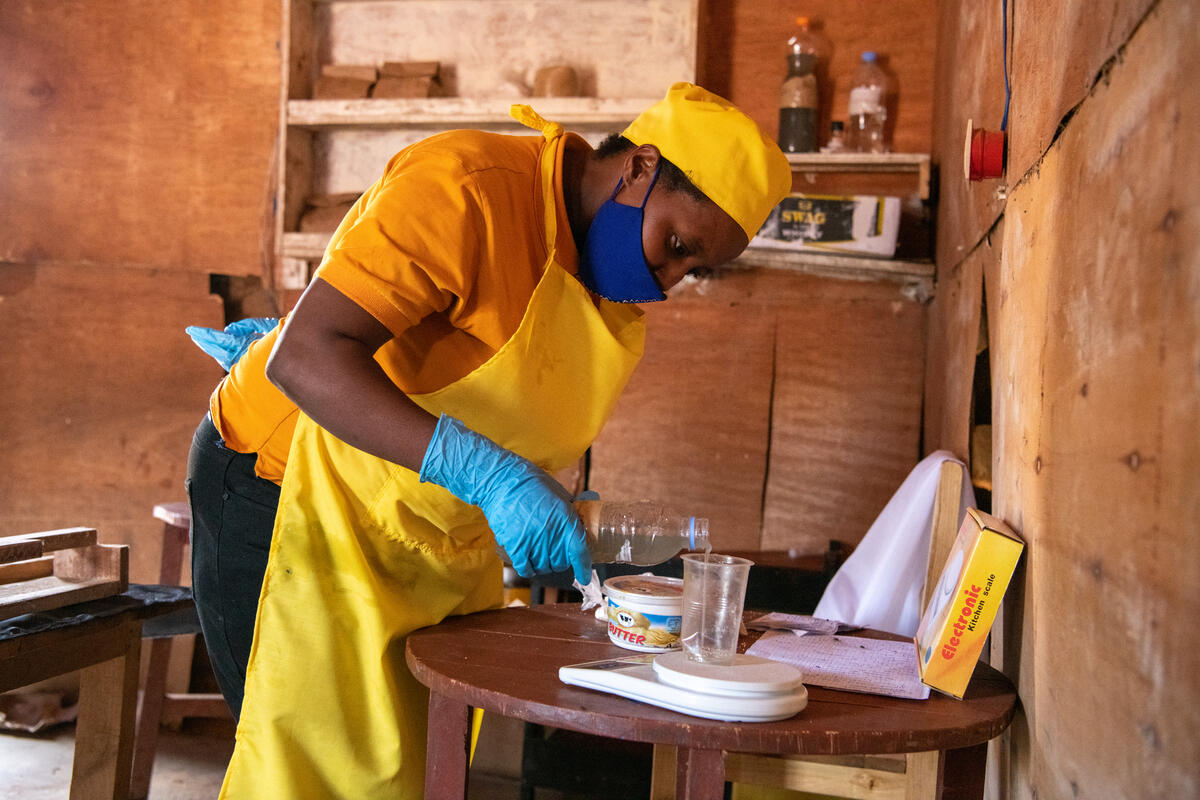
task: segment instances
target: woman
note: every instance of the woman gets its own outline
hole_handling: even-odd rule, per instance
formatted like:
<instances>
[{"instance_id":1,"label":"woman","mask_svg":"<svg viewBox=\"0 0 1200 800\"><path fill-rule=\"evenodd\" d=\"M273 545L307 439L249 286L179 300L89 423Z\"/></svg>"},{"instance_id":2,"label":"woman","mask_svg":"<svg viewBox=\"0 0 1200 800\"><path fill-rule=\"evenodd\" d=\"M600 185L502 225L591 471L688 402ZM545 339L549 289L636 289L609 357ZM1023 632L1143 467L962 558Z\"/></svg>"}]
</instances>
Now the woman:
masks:
<instances>
[{"instance_id":1,"label":"woman","mask_svg":"<svg viewBox=\"0 0 1200 800\"><path fill-rule=\"evenodd\" d=\"M282 326L252 346L218 389L194 444L189 466L196 599L218 680L241 722L222 797L420 797L423 783L426 695L404 666L404 635L446 617L496 606L502 593L497 543L522 576L569 570L587 584L591 564L570 495L548 473L575 463L603 426L641 353L645 324L635 303L658 300L691 269L718 265L736 257L790 185L790 168L776 145L730 103L692 84L676 84L662 100L597 150L524 107L513 107L518 120L543 131L540 138L455 130L420 142L399 153L338 228L312 283ZM270 549L259 597L262 552Z\"/></svg>"}]
</instances>

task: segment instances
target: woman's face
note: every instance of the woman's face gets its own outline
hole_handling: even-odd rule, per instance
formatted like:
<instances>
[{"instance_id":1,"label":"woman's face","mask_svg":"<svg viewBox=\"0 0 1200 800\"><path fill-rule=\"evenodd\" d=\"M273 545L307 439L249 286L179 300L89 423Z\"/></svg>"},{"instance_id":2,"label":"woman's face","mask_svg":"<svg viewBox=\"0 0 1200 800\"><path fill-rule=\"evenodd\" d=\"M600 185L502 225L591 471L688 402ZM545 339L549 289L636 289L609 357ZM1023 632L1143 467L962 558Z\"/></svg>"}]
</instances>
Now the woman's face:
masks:
<instances>
[{"instance_id":1,"label":"woman's face","mask_svg":"<svg viewBox=\"0 0 1200 800\"><path fill-rule=\"evenodd\" d=\"M648 198L645 193L653 174L652 168L639 169L635 165L615 199L623 204L638 205L646 198L642 230L643 252L648 266L664 293L679 282L691 269L720 266L733 260L744 250L748 243L745 231L713 201L698 199L684 192L668 189L661 181L655 182Z\"/></svg>"}]
</instances>

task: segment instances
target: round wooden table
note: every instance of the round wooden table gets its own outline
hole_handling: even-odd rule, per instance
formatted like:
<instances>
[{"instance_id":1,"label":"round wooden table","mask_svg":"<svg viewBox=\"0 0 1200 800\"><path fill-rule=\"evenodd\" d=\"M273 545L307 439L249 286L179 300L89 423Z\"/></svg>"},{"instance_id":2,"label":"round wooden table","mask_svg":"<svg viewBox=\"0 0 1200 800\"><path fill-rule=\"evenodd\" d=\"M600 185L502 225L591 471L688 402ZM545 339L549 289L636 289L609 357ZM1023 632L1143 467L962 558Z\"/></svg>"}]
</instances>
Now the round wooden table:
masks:
<instances>
[{"instance_id":1,"label":"round wooden table","mask_svg":"<svg viewBox=\"0 0 1200 800\"><path fill-rule=\"evenodd\" d=\"M836 755L939 752L938 797L982 797L987 742L1007 728L1015 710L1016 692L1010 681L994 669L980 663L963 701L937 694L919 702L808 686L809 703L798 715L784 721L751 723L715 721L681 714L614 695L564 684L557 678L560 666L633 655L609 642L605 624L573 603L532 607L509 608L450 618L438 625L416 631L407 638L407 662L415 677L430 689L426 797L466 797L470 707L547 726L602 736L679 747L676 763L676 796L690 800L721 799L725 777L724 753Z\"/></svg>"}]
</instances>

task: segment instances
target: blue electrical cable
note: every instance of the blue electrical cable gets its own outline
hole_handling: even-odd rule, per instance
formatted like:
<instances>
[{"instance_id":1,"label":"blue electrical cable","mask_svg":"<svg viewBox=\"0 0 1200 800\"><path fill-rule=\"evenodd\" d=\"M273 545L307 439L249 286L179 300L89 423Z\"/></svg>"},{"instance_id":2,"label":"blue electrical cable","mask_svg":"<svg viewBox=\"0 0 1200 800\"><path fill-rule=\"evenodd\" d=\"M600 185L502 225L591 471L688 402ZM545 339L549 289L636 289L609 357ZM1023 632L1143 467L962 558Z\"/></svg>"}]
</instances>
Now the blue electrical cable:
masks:
<instances>
[{"instance_id":1,"label":"blue electrical cable","mask_svg":"<svg viewBox=\"0 0 1200 800\"><path fill-rule=\"evenodd\" d=\"M1007 63L1007 45L1008 41L1007 26L1007 4L1008 0L1001 0L1002 6L1003 66L1005 89L1005 99L1003 115L1001 126L1001 132L1006 131L1011 93Z\"/></svg>"}]
</instances>

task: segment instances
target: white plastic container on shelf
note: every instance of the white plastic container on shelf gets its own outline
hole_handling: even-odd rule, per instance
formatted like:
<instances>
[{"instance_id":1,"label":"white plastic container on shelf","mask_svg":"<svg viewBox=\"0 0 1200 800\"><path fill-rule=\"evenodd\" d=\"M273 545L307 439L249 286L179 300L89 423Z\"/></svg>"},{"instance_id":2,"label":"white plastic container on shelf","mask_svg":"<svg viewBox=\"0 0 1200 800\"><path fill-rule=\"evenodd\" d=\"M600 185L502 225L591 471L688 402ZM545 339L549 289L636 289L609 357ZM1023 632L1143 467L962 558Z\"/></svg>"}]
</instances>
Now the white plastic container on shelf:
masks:
<instances>
[{"instance_id":1,"label":"white plastic container on shelf","mask_svg":"<svg viewBox=\"0 0 1200 800\"><path fill-rule=\"evenodd\" d=\"M876 52L867 51L862 54L860 65L855 73L849 98L847 139L849 151L876 153L890 152L890 144L887 140L886 126L888 97L893 91L889 77L878 64Z\"/></svg>"}]
</instances>

